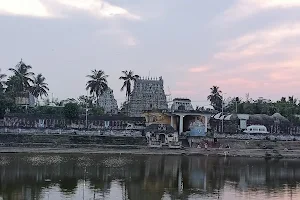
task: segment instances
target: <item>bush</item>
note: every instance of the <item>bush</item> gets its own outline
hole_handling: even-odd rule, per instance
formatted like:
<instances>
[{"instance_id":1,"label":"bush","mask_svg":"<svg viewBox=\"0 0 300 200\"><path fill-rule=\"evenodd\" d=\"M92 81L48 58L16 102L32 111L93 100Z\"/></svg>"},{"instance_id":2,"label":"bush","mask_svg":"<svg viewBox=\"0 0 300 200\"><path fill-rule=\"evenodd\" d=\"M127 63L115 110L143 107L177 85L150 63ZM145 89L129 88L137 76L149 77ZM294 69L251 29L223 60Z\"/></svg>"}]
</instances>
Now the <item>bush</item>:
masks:
<instances>
[{"instance_id":1,"label":"bush","mask_svg":"<svg viewBox=\"0 0 300 200\"><path fill-rule=\"evenodd\" d=\"M79 115L79 112L80 108L78 104L74 103L69 103L65 104L65 105L63 109L64 117L67 119L74 120L72 119L77 119Z\"/></svg>"}]
</instances>

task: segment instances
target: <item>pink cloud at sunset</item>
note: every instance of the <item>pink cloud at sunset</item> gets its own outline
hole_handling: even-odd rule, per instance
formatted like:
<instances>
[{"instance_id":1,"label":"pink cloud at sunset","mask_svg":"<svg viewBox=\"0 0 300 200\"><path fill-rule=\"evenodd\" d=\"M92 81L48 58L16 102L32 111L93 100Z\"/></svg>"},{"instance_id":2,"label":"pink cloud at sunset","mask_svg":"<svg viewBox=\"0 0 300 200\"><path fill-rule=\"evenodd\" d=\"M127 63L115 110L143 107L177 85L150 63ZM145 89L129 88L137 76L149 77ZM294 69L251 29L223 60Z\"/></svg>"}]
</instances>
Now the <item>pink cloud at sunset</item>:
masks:
<instances>
[{"instance_id":1,"label":"pink cloud at sunset","mask_svg":"<svg viewBox=\"0 0 300 200\"><path fill-rule=\"evenodd\" d=\"M209 70L209 67L205 66L201 66L203 67L199 67L191 68L187 71L194 73L204 72Z\"/></svg>"},{"instance_id":2,"label":"pink cloud at sunset","mask_svg":"<svg viewBox=\"0 0 300 200\"><path fill-rule=\"evenodd\" d=\"M300 7L300 1L296 0L237 0L233 5L223 12L223 14L217 18L221 18L221 20L227 22L231 22L243 20L246 18L253 16L262 12L265 12L271 10L280 9L284 9L296 7Z\"/></svg>"},{"instance_id":3,"label":"pink cloud at sunset","mask_svg":"<svg viewBox=\"0 0 300 200\"><path fill-rule=\"evenodd\" d=\"M236 60L248 58L252 56L260 56L273 54L277 52L286 53L283 51L287 51L290 53L295 47L298 51L299 49L298 45L285 44L286 40L291 40L291 39L300 37L300 22L298 23L286 24L274 27L268 28L267 29L258 31L245 35L233 40L226 41L221 44L225 49L222 51L214 55L214 59L229 60Z\"/></svg>"},{"instance_id":4,"label":"pink cloud at sunset","mask_svg":"<svg viewBox=\"0 0 300 200\"><path fill-rule=\"evenodd\" d=\"M28 0L26 6L22 0L0 0L0 19L2 28L0 40L1 46L1 72L10 75L9 68L13 66L22 58L37 71L45 75L51 91L55 97L62 99L79 96L85 94L86 76L93 69L103 70L108 76L109 87L113 89L115 97L120 105L126 98L125 93L121 92L122 82L118 80L122 70L131 70L142 77L148 76L163 77L166 93L172 93L173 97L186 97L196 102L205 102L212 86L216 85L229 96L244 96L249 92L252 98L260 97L271 98L275 100L283 96L294 95L299 98L296 88L300 87L298 75L300 71L300 0L215 0L217 4L210 1L195 1L191 3L176 0L168 2L162 1L152 1L62 0ZM64 90L58 80L63 81ZM71 71L73 76L65 77ZM183 8L189 12L182 12Z\"/></svg>"}]
</instances>

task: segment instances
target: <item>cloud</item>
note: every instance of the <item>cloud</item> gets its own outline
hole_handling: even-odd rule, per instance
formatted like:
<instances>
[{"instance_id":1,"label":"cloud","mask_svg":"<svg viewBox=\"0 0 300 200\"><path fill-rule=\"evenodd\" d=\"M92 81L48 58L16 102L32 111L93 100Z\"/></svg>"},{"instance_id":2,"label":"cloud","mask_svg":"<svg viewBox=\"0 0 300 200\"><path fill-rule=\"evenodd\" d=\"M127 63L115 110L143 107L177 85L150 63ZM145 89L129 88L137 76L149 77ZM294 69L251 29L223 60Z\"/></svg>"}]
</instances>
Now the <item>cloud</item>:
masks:
<instances>
[{"instance_id":1,"label":"cloud","mask_svg":"<svg viewBox=\"0 0 300 200\"><path fill-rule=\"evenodd\" d=\"M19 15L31 16L36 17L53 17L53 16L42 3L38 0L0 0L0 14Z\"/></svg>"},{"instance_id":2,"label":"cloud","mask_svg":"<svg viewBox=\"0 0 300 200\"><path fill-rule=\"evenodd\" d=\"M270 54L279 53L283 53L286 51L290 52L294 48L299 49L298 45L291 45L285 42L285 41L300 37L300 23L293 23L291 24L286 24L274 27L268 28L264 30L254 32L240 37L236 39L224 42L221 44L226 48L223 51L215 54L214 58L218 59L227 60L235 60L247 58L257 56L262 56Z\"/></svg>"},{"instance_id":3,"label":"cloud","mask_svg":"<svg viewBox=\"0 0 300 200\"><path fill-rule=\"evenodd\" d=\"M49 1L35 0L0 0L0 14L20 15L38 17L59 17L63 16L67 18L66 11L75 10L81 11L89 14L99 19L106 19L119 17L120 18L124 18L132 20L139 20L142 18L139 16L131 13L127 10L123 8L116 6L104 1L100 0L53 0Z\"/></svg>"},{"instance_id":4,"label":"cloud","mask_svg":"<svg viewBox=\"0 0 300 200\"><path fill-rule=\"evenodd\" d=\"M96 31L95 34L98 37L104 37L108 36L116 38L117 41L122 44L128 46L135 46L139 44L139 43L138 39L134 36L128 31L124 30L117 26L116 27L108 28L109 29L100 30Z\"/></svg>"},{"instance_id":5,"label":"cloud","mask_svg":"<svg viewBox=\"0 0 300 200\"><path fill-rule=\"evenodd\" d=\"M188 71L192 73L197 73L204 72L209 70L209 67L205 66L201 66L201 67L190 68Z\"/></svg>"},{"instance_id":6,"label":"cloud","mask_svg":"<svg viewBox=\"0 0 300 200\"><path fill-rule=\"evenodd\" d=\"M139 20L141 19L141 17L131 13L125 9L111 4L107 2L100 0L55 0L60 4L66 6L71 9L75 9L83 11L88 13L96 17L101 18L123 17L128 19Z\"/></svg>"},{"instance_id":7,"label":"cloud","mask_svg":"<svg viewBox=\"0 0 300 200\"><path fill-rule=\"evenodd\" d=\"M273 9L280 9L289 8L300 7L300 1L298 0L236 0L236 3L228 9L224 11L222 15L218 17L220 18L218 19L222 19L222 21L238 21L254 15L259 13L265 11Z\"/></svg>"},{"instance_id":8,"label":"cloud","mask_svg":"<svg viewBox=\"0 0 300 200\"><path fill-rule=\"evenodd\" d=\"M132 36L127 36L124 41L124 44L128 46L136 46L138 43L137 39Z\"/></svg>"}]
</instances>

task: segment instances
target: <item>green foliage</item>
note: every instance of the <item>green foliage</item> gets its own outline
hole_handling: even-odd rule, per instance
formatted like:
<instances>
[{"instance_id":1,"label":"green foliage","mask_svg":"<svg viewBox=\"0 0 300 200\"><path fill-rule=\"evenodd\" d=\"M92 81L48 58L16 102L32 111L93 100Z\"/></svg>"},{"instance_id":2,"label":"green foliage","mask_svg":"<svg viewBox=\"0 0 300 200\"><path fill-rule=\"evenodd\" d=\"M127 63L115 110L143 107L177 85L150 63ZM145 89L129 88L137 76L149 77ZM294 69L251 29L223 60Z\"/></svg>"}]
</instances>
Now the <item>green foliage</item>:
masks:
<instances>
[{"instance_id":1,"label":"green foliage","mask_svg":"<svg viewBox=\"0 0 300 200\"><path fill-rule=\"evenodd\" d=\"M20 92L29 91L31 86L30 84L33 83L33 79L34 73L30 71L33 68L29 65L26 65L22 60L14 67L16 68L9 68L9 69L13 74L13 75L9 77L7 83L8 81L7 87L8 85L7 89L12 92L17 93L15 92Z\"/></svg>"},{"instance_id":2,"label":"green foliage","mask_svg":"<svg viewBox=\"0 0 300 200\"><path fill-rule=\"evenodd\" d=\"M300 105L296 103L299 101L292 96L288 97L289 98L282 97L279 101L275 102L258 100L250 101L241 101L237 102L238 112L238 113L243 114L261 114L272 115L275 113L279 113L285 117L291 122L294 124L300 125L300 119L295 115L300 115ZM224 111L226 112L235 113L236 106L236 102L233 98L225 107Z\"/></svg>"},{"instance_id":3,"label":"green foliage","mask_svg":"<svg viewBox=\"0 0 300 200\"><path fill-rule=\"evenodd\" d=\"M222 92L219 88L218 86L213 86L211 89L210 87L211 93L207 98L207 101L208 99L215 110L220 111L222 110L223 97L221 96Z\"/></svg>"},{"instance_id":4,"label":"green foliage","mask_svg":"<svg viewBox=\"0 0 300 200\"><path fill-rule=\"evenodd\" d=\"M62 115L63 113L63 107L59 107L47 106L38 106L34 108L33 111L34 114L49 115Z\"/></svg>"},{"instance_id":5,"label":"green foliage","mask_svg":"<svg viewBox=\"0 0 300 200\"><path fill-rule=\"evenodd\" d=\"M82 95L81 96L80 95L78 99L79 105L83 108L88 107L90 107L88 108L93 107L93 103L95 99L93 96L86 96Z\"/></svg>"},{"instance_id":6,"label":"green foliage","mask_svg":"<svg viewBox=\"0 0 300 200\"><path fill-rule=\"evenodd\" d=\"M14 100L3 93L0 93L0 118L3 118L6 111L7 110L15 110L16 108L16 106Z\"/></svg>"},{"instance_id":7,"label":"green foliage","mask_svg":"<svg viewBox=\"0 0 300 200\"><path fill-rule=\"evenodd\" d=\"M34 97L38 98L39 97L45 96L46 97L48 96L48 92L49 90L48 85L49 84L45 83L45 77L42 76L42 74L38 74L35 78L34 76L33 83L33 84L30 89L30 90Z\"/></svg>"},{"instance_id":8,"label":"green foliage","mask_svg":"<svg viewBox=\"0 0 300 200\"><path fill-rule=\"evenodd\" d=\"M102 115L104 114L104 109L101 107L94 107L90 109L90 113L95 116Z\"/></svg>"},{"instance_id":9,"label":"green foliage","mask_svg":"<svg viewBox=\"0 0 300 200\"><path fill-rule=\"evenodd\" d=\"M87 89L90 93L90 95L95 95L97 99L97 104L98 106L98 102L100 95L102 95L104 91L108 88L107 83L107 79L108 75L105 75L104 71L94 69L96 70L92 70L92 74L87 76L90 80L89 79L86 85L86 91Z\"/></svg>"},{"instance_id":10,"label":"green foliage","mask_svg":"<svg viewBox=\"0 0 300 200\"><path fill-rule=\"evenodd\" d=\"M65 105L63 109L64 117L67 119L77 119L79 117L79 113L80 109L79 105L75 103L69 103L65 104Z\"/></svg>"},{"instance_id":11,"label":"green foliage","mask_svg":"<svg viewBox=\"0 0 300 200\"><path fill-rule=\"evenodd\" d=\"M121 89L122 92L126 87L126 95L128 101L131 94L131 91L132 81L134 84L139 77L138 75L134 75L134 72L130 70L131 71L129 71L125 70L127 71L122 71L123 75L124 76L119 77L119 79L124 81L123 85Z\"/></svg>"}]
</instances>

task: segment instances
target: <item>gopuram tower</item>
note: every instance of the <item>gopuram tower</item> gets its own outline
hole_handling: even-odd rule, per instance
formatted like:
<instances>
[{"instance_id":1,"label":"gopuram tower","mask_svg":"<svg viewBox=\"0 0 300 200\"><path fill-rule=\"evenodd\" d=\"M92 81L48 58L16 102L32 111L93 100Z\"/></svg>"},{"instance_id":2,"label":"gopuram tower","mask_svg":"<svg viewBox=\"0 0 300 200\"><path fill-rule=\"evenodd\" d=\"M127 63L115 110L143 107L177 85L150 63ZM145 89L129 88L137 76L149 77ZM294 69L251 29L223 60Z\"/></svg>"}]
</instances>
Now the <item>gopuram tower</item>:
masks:
<instances>
[{"instance_id":1,"label":"gopuram tower","mask_svg":"<svg viewBox=\"0 0 300 200\"><path fill-rule=\"evenodd\" d=\"M160 78L141 78L137 79L134 85L134 88L130 97L130 99L127 105L128 113L129 117L141 117L143 113L143 111L148 110L163 110L168 109L168 107L166 97L164 90L164 85L162 77L158 77Z\"/></svg>"}]
</instances>

